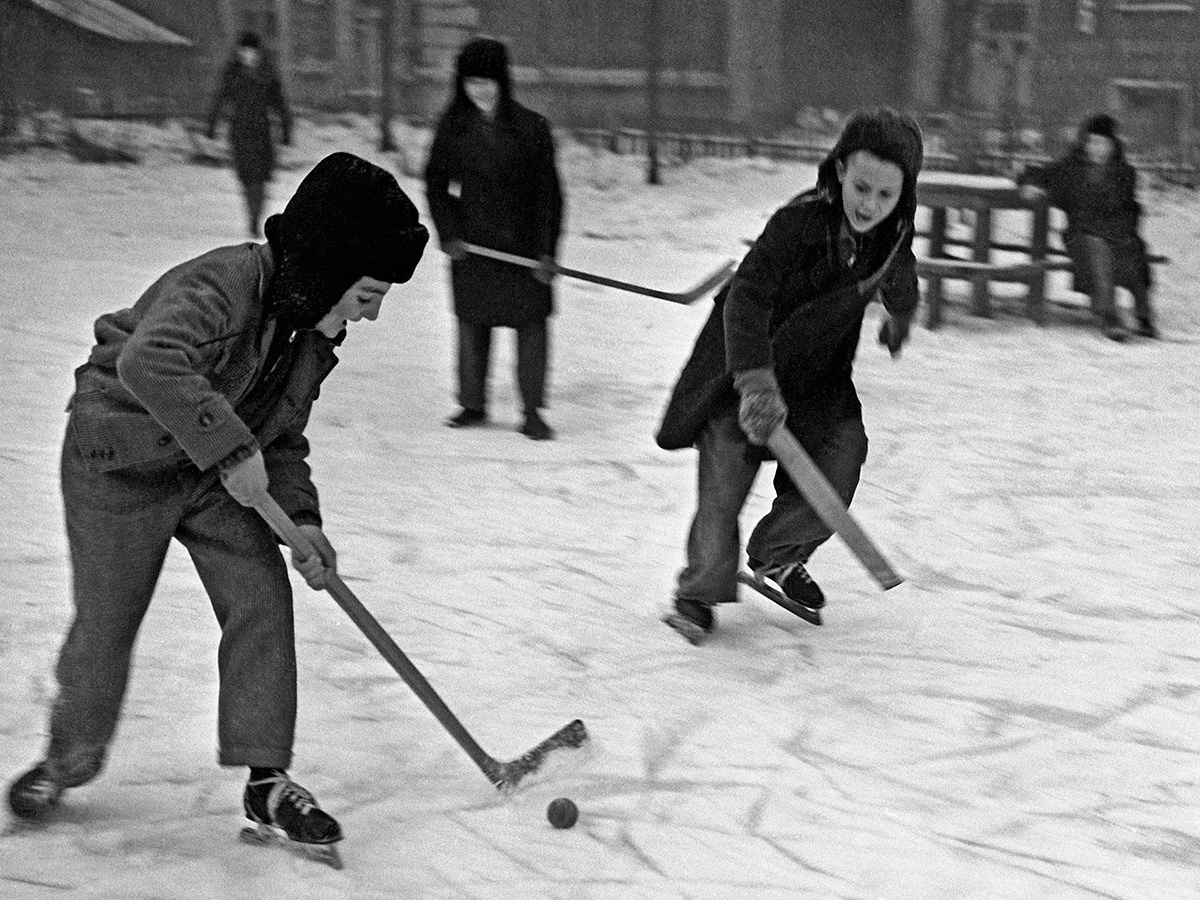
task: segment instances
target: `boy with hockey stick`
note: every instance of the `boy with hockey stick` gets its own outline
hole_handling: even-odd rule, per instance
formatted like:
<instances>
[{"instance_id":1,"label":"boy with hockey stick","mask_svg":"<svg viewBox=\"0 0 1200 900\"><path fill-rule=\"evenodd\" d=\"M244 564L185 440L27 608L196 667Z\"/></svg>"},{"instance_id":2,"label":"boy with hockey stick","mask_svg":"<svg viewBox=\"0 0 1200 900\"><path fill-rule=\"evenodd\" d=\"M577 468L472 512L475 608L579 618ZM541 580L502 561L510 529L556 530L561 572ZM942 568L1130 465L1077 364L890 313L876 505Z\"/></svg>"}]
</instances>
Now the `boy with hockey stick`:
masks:
<instances>
[{"instance_id":1,"label":"boy with hockey stick","mask_svg":"<svg viewBox=\"0 0 1200 900\"><path fill-rule=\"evenodd\" d=\"M888 313L878 337L895 357L906 340L919 297L912 243L917 177L922 164L923 142L919 126L910 117L884 108L854 113L818 172L817 185L776 211L717 301L673 392L656 440L664 449L698 448L698 505L687 539L687 564L679 575L671 624L696 643L715 628L714 605L736 601L740 549L739 515L767 452L762 446L778 425L785 422L847 505L852 499L868 449L860 405L851 377L865 306L880 296ZM752 534L746 550L756 583L779 591L816 623L825 597L805 567L812 552L833 533L806 502L781 467L775 476L776 500Z\"/></svg>"},{"instance_id":2,"label":"boy with hockey stick","mask_svg":"<svg viewBox=\"0 0 1200 900\"><path fill-rule=\"evenodd\" d=\"M57 661L58 692L50 713L46 757L9 786L9 804L17 817L34 821L50 814L64 792L97 776L115 732L129 674L133 646L172 537L187 547L223 631L219 647L218 762L250 769L243 802L247 818L301 845L329 845L341 839L340 826L285 772L291 761L296 711L296 671L291 588L282 555L268 524L248 505L267 488L319 552L291 563L316 590L336 566L336 553L322 531L317 493L310 477L305 426L322 382L333 368L349 322L377 319L387 289L410 278L429 238L415 207L388 172L349 153L336 153L324 159L305 177L283 212L266 220L266 242L223 247L176 266L151 285L134 306L98 318L90 359L77 369L61 461L62 490L71 563L75 615Z\"/></svg>"}]
</instances>

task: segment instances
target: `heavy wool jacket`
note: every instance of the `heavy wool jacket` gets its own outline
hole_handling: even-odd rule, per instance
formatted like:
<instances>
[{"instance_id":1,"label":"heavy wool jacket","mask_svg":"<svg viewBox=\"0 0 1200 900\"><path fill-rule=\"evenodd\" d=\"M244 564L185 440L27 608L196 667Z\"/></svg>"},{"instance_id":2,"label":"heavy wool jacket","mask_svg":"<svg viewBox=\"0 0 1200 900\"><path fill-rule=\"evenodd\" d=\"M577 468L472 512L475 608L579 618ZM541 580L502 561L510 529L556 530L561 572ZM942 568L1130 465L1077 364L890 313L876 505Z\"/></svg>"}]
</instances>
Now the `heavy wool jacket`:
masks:
<instances>
[{"instance_id":1,"label":"heavy wool jacket","mask_svg":"<svg viewBox=\"0 0 1200 900\"><path fill-rule=\"evenodd\" d=\"M1067 217L1067 226L1063 235L1064 244L1074 263L1073 286L1080 292L1089 293L1092 289L1091 264L1078 238L1086 234L1104 239L1113 250L1116 284L1131 289L1151 285L1152 275L1146 246L1139 233L1141 207L1136 198L1136 171L1119 149L1107 164L1097 167L1085 158L1081 149L1077 147L1061 159L1043 166L1029 166L1018 179L1018 184L1034 184L1048 193L1050 203L1064 211Z\"/></svg>"},{"instance_id":2,"label":"heavy wool jacket","mask_svg":"<svg viewBox=\"0 0 1200 900\"><path fill-rule=\"evenodd\" d=\"M502 105L494 121L489 121L464 98L452 104L439 122L425 170L427 200L442 247L456 239L533 259L556 256L563 222L563 199L549 123L544 117L510 100ZM514 326L544 318L552 312L552 288L536 280L527 268L469 255L451 265L455 316L476 324Z\"/></svg>"},{"instance_id":3,"label":"heavy wool jacket","mask_svg":"<svg viewBox=\"0 0 1200 900\"><path fill-rule=\"evenodd\" d=\"M279 77L270 62L264 59L255 68L249 68L234 57L224 69L210 110L208 128L209 138L214 137L218 123L229 110L229 139L234 166L239 180L251 184L267 182L271 179L275 166L275 150L270 118L272 111L279 117L282 143L290 144L292 123L290 109L285 99Z\"/></svg>"},{"instance_id":4,"label":"heavy wool jacket","mask_svg":"<svg viewBox=\"0 0 1200 900\"><path fill-rule=\"evenodd\" d=\"M133 307L101 316L95 323L96 343L87 362L76 370L69 430L93 471L110 471L173 458L206 471L245 446L261 447L270 480L270 493L296 522L321 523L317 494L306 459L310 448L303 432L321 383L337 363L334 342L316 331L300 331L271 357L274 365L264 373L270 335L264 300L275 267L269 246L249 243L215 250L171 269L146 290Z\"/></svg>"},{"instance_id":5,"label":"heavy wool jacket","mask_svg":"<svg viewBox=\"0 0 1200 900\"><path fill-rule=\"evenodd\" d=\"M693 445L708 420L736 408L733 374L755 368L773 368L789 411L787 425L810 451L816 450L831 424L862 414L851 376L866 306L878 296L905 333L919 301L911 227L901 216L890 217L847 249L843 247L842 209L835 192L819 188L799 195L773 215L726 288L722 290L673 391L656 439L661 447L673 450Z\"/></svg>"}]
</instances>

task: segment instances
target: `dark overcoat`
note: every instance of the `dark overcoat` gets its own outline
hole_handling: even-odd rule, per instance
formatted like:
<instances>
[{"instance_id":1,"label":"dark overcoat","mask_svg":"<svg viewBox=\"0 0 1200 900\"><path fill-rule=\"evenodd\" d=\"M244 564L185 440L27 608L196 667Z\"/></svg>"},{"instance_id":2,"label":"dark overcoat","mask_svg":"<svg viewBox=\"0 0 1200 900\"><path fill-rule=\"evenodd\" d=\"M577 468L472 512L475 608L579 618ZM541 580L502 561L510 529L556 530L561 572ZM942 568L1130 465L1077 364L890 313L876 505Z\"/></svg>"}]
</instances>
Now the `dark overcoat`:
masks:
<instances>
[{"instance_id":1,"label":"dark overcoat","mask_svg":"<svg viewBox=\"0 0 1200 900\"><path fill-rule=\"evenodd\" d=\"M209 138L214 137L218 123L227 114L229 121L229 140L234 167L238 178L243 184L261 184L270 180L274 170L276 159L271 119L272 112L279 118L282 143L290 144L292 120L279 77L270 62L264 57L255 67L247 67L235 56L224 69L209 115Z\"/></svg>"},{"instance_id":2,"label":"dark overcoat","mask_svg":"<svg viewBox=\"0 0 1200 900\"><path fill-rule=\"evenodd\" d=\"M657 443L667 450L693 446L709 419L737 409L733 373L758 368L772 368L788 410L787 426L810 452L816 452L834 424L862 414L851 376L866 306L878 297L905 331L919 301L911 225L904 216L893 216L868 233L850 264L839 251L843 213L835 189L819 188L800 195L776 212L743 260L731 281L716 297L715 305L673 390L657 436ZM765 448L751 451L765 457Z\"/></svg>"},{"instance_id":3,"label":"dark overcoat","mask_svg":"<svg viewBox=\"0 0 1200 900\"><path fill-rule=\"evenodd\" d=\"M104 473L172 460L206 471L245 446L260 446L270 480L270 493L294 521L321 524L318 499L307 460L309 446L304 431L321 383L336 365L335 342L316 331L299 331L269 373L263 375L266 295L275 268L269 245L249 243L215 250L173 268L152 284L132 307L102 316L95 323L96 343L87 362L76 370L68 429L90 470Z\"/></svg>"},{"instance_id":4,"label":"dark overcoat","mask_svg":"<svg viewBox=\"0 0 1200 900\"><path fill-rule=\"evenodd\" d=\"M1049 202L1066 213L1067 225L1063 235L1064 245L1074 265L1073 287L1084 294L1093 290L1092 269L1080 238L1089 235L1104 239L1113 250L1115 283L1130 290L1149 287L1152 281L1147 248L1139 232L1141 207L1136 197L1136 170L1126 159L1119 141L1114 141L1116 152L1107 164L1099 166L1089 162L1079 144L1061 159L1044 166L1031 166L1018 178L1018 184L1034 184L1047 192Z\"/></svg>"},{"instance_id":5,"label":"dark overcoat","mask_svg":"<svg viewBox=\"0 0 1200 900\"><path fill-rule=\"evenodd\" d=\"M534 259L556 257L563 219L563 200L551 129L546 119L509 98L502 100L494 120L486 119L460 91L438 124L425 171L428 204L442 247L455 239ZM516 326L548 317L553 311L552 287L537 280L529 268L470 255L451 263L454 310L458 318L477 325Z\"/></svg>"}]
</instances>

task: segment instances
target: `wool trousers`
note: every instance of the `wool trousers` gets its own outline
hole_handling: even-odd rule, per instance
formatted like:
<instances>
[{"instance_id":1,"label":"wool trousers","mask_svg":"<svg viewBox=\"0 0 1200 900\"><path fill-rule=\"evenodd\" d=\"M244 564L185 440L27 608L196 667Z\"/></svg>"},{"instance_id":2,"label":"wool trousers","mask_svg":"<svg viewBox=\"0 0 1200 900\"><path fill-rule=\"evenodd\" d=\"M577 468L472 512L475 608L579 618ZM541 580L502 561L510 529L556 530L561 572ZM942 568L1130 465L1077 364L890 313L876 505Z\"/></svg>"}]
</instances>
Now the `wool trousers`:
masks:
<instances>
[{"instance_id":1,"label":"wool trousers","mask_svg":"<svg viewBox=\"0 0 1200 900\"><path fill-rule=\"evenodd\" d=\"M286 563L270 529L254 511L235 502L212 473L203 473L184 460L177 459L99 473L87 468L69 425L61 462L61 480L72 575L74 616L55 666L59 691L51 709L48 763L66 787L81 784L98 775L117 726L129 679L134 643L173 538L188 550L222 630L218 650L218 762L230 766L288 767L291 760L296 714L296 671L291 590ZM175 645L174 652L187 653L189 648ZM169 636L158 644L173 646Z\"/></svg>"},{"instance_id":2,"label":"wool trousers","mask_svg":"<svg viewBox=\"0 0 1200 900\"><path fill-rule=\"evenodd\" d=\"M678 576L676 597L708 604L734 602L738 598L736 577L741 558L739 518L762 463L747 453L748 443L732 413L710 421L698 440L698 503L687 538L687 563ZM748 556L763 564L805 563L816 549L833 534L831 529L808 504L780 467L774 479L776 495L768 513L756 524L746 548ZM847 506L852 500L867 453L867 439L861 418L853 417L834 424L812 459Z\"/></svg>"},{"instance_id":3,"label":"wool trousers","mask_svg":"<svg viewBox=\"0 0 1200 900\"><path fill-rule=\"evenodd\" d=\"M1092 288L1090 295L1092 312L1102 326L1120 325L1120 314L1117 306L1115 293L1117 285L1115 256L1112 246L1103 238L1085 233L1077 239L1090 272ZM1148 285L1140 282L1130 289L1134 302L1135 315L1139 323L1150 324L1153 318Z\"/></svg>"},{"instance_id":4,"label":"wool trousers","mask_svg":"<svg viewBox=\"0 0 1200 900\"><path fill-rule=\"evenodd\" d=\"M469 322L459 318L458 323L458 361L459 403L464 409L485 412L488 404L488 384L493 326ZM544 407L548 366L548 319L539 318L516 327L516 378L525 414L534 412Z\"/></svg>"}]
</instances>

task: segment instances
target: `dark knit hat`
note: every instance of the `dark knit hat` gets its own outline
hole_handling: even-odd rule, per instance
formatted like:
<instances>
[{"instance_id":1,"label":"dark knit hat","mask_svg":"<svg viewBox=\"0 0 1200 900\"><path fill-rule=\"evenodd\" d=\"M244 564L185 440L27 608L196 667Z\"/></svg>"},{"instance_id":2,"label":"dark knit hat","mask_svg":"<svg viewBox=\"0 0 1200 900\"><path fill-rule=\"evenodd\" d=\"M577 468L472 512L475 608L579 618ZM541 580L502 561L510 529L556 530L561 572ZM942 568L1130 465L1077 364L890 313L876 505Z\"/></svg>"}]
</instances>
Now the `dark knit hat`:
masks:
<instances>
[{"instance_id":1,"label":"dark knit hat","mask_svg":"<svg viewBox=\"0 0 1200 900\"><path fill-rule=\"evenodd\" d=\"M499 82L507 82L509 78L509 60L507 48L503 42L495 39L482 37L473 39L466 44L460 52L457 62L457 72L460 79L472 77L493 79Z\"/></svg>"},{"instance_id":2,"label":"dark knit hat","mask_svg":"<svg viewBox=\"0 0 1200 900\"><path fill-rule=\"evenodd\" d=\"M394 284L409 281L428 241L428 231L420 222L417 209L389 172L353 154L339 151L321 160L303 180L281 214L269 216L263 228L277 259L277 271L269 305L272 312L299 327L312 327L331 309L354 282L365 276Z\"/></svg>"},{"instance_id":3,"label":"dark knit hat","mask_svg":"<svg viewBox=\"0 0 1200 900\"><path fill-rule=\"evenodd\" d=\"M242 33L236 46L257 49L261 49L261 40L255 32L247 30Z\"/></svg>"},{"instance_id":4,"label":"dark knit hat","mask_svg":"<svg viewBox=\"0 0 1200 900\"><path fill-rule=\"evenodd\" d=\"M1118 124L1113 116L1103 113L1092 116L1085 121L1082 131L1083 135L1092 134L1100 135L1113 140L1117 139Z\"/></svg>"}]
</instances>

